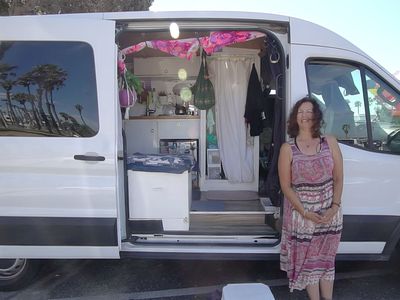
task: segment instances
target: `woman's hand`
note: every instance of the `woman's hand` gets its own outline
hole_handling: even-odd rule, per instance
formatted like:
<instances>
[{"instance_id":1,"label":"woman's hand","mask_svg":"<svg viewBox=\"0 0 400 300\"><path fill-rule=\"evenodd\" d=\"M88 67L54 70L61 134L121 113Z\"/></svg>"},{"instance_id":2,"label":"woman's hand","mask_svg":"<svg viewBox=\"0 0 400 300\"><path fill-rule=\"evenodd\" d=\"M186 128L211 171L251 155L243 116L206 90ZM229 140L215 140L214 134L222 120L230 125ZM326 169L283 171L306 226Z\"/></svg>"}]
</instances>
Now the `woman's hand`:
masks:
<instances>
[{"instance_id":1,"label":"woman's hand","mask_svg":"<svg viewBox=\"0 0 400 300\"><path fill-rule=\"evenodd\" d=\"M330 223L331 222L333 218L336 214L338 210L338 207L334 206L325 211L321 216L321 223L326 224Z\"/></svg>"},{"instance_id":2,"label":"woman's hand","mask_svg":"<svg viewBox=\"0 0 400 300\"><path fill-rule=\"evenodd\" d=\"M315 223L321 223L322 221L322 216L317 213L309 211L307 211L304 217L306 219L310 220Z\"/></svg>"}]
</instances>

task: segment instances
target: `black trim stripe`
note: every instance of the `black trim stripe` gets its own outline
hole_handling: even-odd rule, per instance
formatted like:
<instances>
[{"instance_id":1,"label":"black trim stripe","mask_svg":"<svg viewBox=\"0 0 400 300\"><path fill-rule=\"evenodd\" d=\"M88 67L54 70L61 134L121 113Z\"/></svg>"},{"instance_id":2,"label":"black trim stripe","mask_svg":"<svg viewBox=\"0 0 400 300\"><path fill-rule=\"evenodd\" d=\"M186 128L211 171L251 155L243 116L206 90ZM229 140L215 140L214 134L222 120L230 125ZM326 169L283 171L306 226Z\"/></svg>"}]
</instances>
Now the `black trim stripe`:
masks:
<instances>
[{"instance_id":1,"label":"black trim stripe","mask_svg":"<svg viewBox=\"0 0 400 300\"><path fill-rule=\"evenodd\" d=\"M0 217L0 245L23 245L46 246L114 246L118 245L117 238L117 218L76 218L54 217Z\"/></svg>"},{"instance_id":2,"label":"black trim stripe","mask_svg":"<svg viewBox=\"0 0 400 300\"><path fill-rule=\"evenodd\" d=\"M343 215L343 225L342 236L341 241L356 241L354 242L363 241L381 241L388 242L390 239L392 234L396 228L400 223L400 216L392 216L364 215Z\"/></svg>"},{"instance_id":3,"label":"black trim stripe","mask_svg":"<svg viewBox=\"0 0 400 300\"><path fill-rule=\"evenodd\" d=\"M49 246L114 246L118 245L117 238L117 220L114 218L74 218L40 217L0 217L0 245L26 245ZM357 242L360 241L381 241L388 242L394 240L398 240L400 232L400 216L376 216L344 215L344 222L341 241Z\"/></svg>"}]
</instances>

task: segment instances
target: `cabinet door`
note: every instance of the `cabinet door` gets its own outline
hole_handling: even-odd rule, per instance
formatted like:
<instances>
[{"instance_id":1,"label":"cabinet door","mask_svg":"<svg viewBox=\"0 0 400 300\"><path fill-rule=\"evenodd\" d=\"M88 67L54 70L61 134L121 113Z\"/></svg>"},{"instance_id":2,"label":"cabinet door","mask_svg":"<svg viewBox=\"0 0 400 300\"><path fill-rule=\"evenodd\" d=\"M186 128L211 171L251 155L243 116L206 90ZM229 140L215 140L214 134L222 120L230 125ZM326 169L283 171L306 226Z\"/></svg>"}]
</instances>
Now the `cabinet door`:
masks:
<instances>
[{"instance_id":1,"label":"cabinet door","mask_svg":"<svg viewBox=\"0 0 400 300\"><path fill-rule=\"evenodd\" d=\"M158 149L159 147L158 143L157 130L157 120L129 120L125 122L125 128L127 140L127 151L128 155L132 154L136 152L145 153L158 153Z\"/></svg>"},{"instance_id":2,"label":"cabinet door","mask_svg":"<svg viewBox=\"0 0 400 300\"><path fill-rule=\"evenodd\" d=\"M199 132L200 123L198 119L192 120L158 120L158 135L160 139L198 139L200 135Z\"/></svg>"}]
</instances>

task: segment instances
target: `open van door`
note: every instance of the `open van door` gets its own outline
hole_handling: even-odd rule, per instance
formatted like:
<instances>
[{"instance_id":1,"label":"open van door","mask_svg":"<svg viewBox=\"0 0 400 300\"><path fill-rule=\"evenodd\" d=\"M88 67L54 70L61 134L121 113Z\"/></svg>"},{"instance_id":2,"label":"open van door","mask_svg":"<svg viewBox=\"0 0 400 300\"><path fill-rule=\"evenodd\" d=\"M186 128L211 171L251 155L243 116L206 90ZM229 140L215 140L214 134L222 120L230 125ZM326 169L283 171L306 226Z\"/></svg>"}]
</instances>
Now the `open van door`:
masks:
<instances>
[{"instance_id":1,"label":"open van door","mask_svg":"<svg viewBox=\"0 0 400 300\"><path fill-rule=\"evenodd\" d=\"M98 19L102 14L94 14L88 19L83 16L32 16L0 18L0 36L0 160L0 258L7 259L24 258L114 258L119 256L117 225L117 180L116 127L117 105L114 100L116 93L116 73L115 22ZM10 273L19 271L10 268Z\"/></svg>"}]
</instances>

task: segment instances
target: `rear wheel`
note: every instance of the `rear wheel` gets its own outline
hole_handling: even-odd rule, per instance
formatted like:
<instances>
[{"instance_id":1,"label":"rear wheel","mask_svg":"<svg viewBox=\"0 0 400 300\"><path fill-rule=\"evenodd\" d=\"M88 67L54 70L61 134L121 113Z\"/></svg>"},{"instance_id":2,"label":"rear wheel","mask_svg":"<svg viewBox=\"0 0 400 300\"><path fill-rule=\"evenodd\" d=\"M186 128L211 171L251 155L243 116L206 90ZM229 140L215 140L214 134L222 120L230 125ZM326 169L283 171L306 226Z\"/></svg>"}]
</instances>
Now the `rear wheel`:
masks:
<instances>
[{"instance_id":1,"label":"rear wheel","mask_svg":"<svg viewBox=\"0 0 400 300\"><path fill-rule=\"evenodd\" d=\"M7 291L16 290L30 283L37 273L39 269L40 265L40 261L36 260L20 259L0 259L0 290Z\"/></svg>"}]
</instances>

